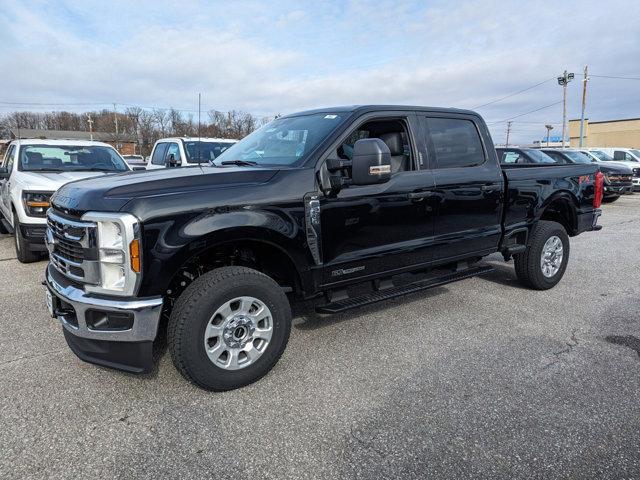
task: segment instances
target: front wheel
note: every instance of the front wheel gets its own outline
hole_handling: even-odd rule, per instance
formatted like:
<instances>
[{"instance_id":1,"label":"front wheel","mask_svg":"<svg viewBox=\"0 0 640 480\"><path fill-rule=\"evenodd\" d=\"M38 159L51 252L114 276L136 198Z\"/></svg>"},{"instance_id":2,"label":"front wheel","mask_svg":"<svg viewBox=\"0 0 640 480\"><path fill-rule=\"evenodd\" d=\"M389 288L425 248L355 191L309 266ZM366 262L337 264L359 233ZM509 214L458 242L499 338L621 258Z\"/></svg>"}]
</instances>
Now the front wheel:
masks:
<instances>
[{"instance_id":1,"label":"front wheel","mask_svg":"<svg viewBox=\"0 0 640 480\"><path fill-rule=\"evenodd\" d=\"M17 215L14 211L13 218L14 236L16 256L19 262L24 263L32 263L38 261L40 258L40 254L31 250L28 241L23 237Z\"/></svg>"},{"instance_id":2,"label":"front wheel","mask_svg":"<svg viewBox=\"0 0 640 480\"><path fill-rule=\"evenodd\" d=\"M533 289L542 290L550 289L560 281L564 274L568 263L570 247L569 238L563 226L557 222L540 220L532 232L525 252L515 255L514 259L516 275L523 284Z\"/></svg>"},{"instance_id":3,"label":"front wheel","mask_svg":"<svg viewBox=\"0 0 640 480\"><path fill-rule=\"evenodd\" d=\"M231 390L254 382L270 371L280 358L287 344L291 327L291 311L286 295L274 280L258 271L243 267L222 267L209 272L196 279L177 300L169 321L167 340L174 365L185 378L205 389L215 391Z\"/></svg>"}]
</instances>

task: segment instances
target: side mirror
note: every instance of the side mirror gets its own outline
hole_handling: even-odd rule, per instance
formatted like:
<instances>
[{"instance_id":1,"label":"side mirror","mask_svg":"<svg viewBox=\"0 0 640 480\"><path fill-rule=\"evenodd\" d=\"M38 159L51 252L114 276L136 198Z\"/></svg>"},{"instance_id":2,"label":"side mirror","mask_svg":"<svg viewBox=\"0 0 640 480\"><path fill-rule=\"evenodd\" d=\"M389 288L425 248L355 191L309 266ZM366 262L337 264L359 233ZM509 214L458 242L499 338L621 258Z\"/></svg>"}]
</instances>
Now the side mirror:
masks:
<instances>
[{"instance_id":1,"label":"side mirror","mask_svg":"<svg viewBox=\"0 0 640 480\"><path fill-rule=\"evenodd\" d=\"M357 140L354 146L352 162L352 183L355 185L365 185L381 183L388 181L391 175L391 154L388 146L381 139L375 138Z\"/></svg>"},{"instance_id":2,"label":"side mirror","mask_svg":"<svg viewBox=\"0 0 640 480\"><path fill-rule=\"evenodd\" d=\"M6 166L2 166L4 167L0 167L0 180L7 179L8 179L10 175Z\"/></svg>"},{"instance_id":3,"label":"side mirror","mask_svg":"<svg viewBox=\"0 0 640 480\"><path fill-rule=\"evenodd\" d=\"M176 167L180 166L180 161L175 159L175 155L174 154L170 154L167 159L166 164L167 167Z\"/></svg>"}]
</instances>

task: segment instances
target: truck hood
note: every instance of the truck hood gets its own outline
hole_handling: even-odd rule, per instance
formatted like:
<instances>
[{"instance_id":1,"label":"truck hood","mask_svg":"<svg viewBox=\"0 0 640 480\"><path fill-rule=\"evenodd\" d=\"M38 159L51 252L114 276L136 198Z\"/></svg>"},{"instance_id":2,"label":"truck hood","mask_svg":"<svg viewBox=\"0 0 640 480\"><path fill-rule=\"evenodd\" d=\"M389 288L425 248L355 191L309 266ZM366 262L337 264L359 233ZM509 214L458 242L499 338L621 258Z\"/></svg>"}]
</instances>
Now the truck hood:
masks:
<instances>
[{"instance_id":1,"label":"truck hood","mask_svg":"<svg viewBox=\"0 0 640 480\"><path fill-rule=\"evenodd\" d=\"M267 182L277 173L277 169L242 167L220 167L205 166L201 167L187 167L169 168L154 170L136 171L77 181L67 184L60 188L52 198L52 206L69 214L80 215L88 211L114 212L122 210L131 200L152 197L156 200L165 197L183 194L192 195L200 195L213 189L243 187Z\"/></svg>"},{"instance_id":2,"label":"truck hood","mask_svg":"<svg viewBox=\"0 0 640 480\"><path fill-rule=\"evenodd\" d=\"M629 174L633 174L631 168L625 165L619 164L616 162L598 162L600 169L603 173Z\"/></svg>"},{"instance_id":3,"label":"truck hood","mask_svg":"<svg viewBox=\"0 0 640 480\"><path fill-rule=\"evenodd\" d=\"M20 171L20 180L25 190L54 191L58 190L62 186L70 182L88 178L93 178L105 175L105 172L54 172L30 172Z\"/></svg>"}]
</instances>

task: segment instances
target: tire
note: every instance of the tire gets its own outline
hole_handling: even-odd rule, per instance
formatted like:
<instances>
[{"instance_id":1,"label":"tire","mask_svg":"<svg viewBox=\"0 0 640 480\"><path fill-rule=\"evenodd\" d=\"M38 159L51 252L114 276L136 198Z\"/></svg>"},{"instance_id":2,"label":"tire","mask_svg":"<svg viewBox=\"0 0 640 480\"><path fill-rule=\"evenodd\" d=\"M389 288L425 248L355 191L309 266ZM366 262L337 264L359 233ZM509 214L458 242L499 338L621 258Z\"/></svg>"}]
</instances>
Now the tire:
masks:
<instances>
[{"instance_id":1,"label":"tire","mask_svg":"<svg viewBox=\"0 0 640 480\"><path fill-rule=\"evenodd\" d=\"M530 237L526 251L520 254L515 255L514 259L516 275L520 282L526 286L538 290L545 290L554 287L562 278L565 272L569 258L570 248L569 238L563 226L556 222L539 220ZM543 271L542 262L543 250L548 241L552 243L548 246L552 247L553 242L550 240L555 237L559 239L562 245L562 257L557 269L553 274L553 267L548 270L546 276ZM552 259L558 257L557 252L554 256L546 257ZM550 272L552 276L547 276Z\"/></svg>"},{"instance_id":2,"label":"tire","mask_svg":"<svg viewBox=\"0 0 640 480\"><path fill-rule=\"evenodd\" d=\"M29 245L22 235L18 218L15 212L13 214L14 236L14 242L17 260L22 263L32 263L40 260L40 253L30 250Z\"/></svg>"},{"instance_id":3,"label":"tire","mask_svg":"<svg viewBox=\"0 0 640 480\"><path fill-rule=\"evenodd\" d=\"M618 200L621 197L619 195L615 196L603 197L603 200L601 200L605 203L612 203Z\"/></svg>"},{"instance_id":4,"label":"tire","mask_svg":"<svg viewBox=\"0 0 640 480\"><path fill-rule=\"evenodd\" d=\"M280 358L287 344L291 328L291 311L288 299L278 284L268 276L247 267L222 267L204 274L191 283L177 300L170 317L167 334L167 342L174 365L185 378L204 389L214 391L222 391L234 389L253 383L269 372ZM246 342L245 348L258 356L252 360L241 348L230 348L227 342L235 342L236 333L246 326L246 336L239 342ZM266 332L269 324L271 328L270 338L265 345L258 332ZM260 316L260 312L269 312L270 316L257 323L252 320ZM236 303L242 297L242 306L254 301L249 309L244 310ZM219 329L221 335L208 338L212 328ZM253 308L258 313L242 315L242 311L251 312ZM217 314L220 309L231 314ZM249 322L238 328L239 322ZM247 366L239 366L243 360ZM257 353L262 345L262 353ZM255 329L251 331L252 321Z\"/></svg>"},{"instance_id":5,"label":"tire","mask_svg":"<svg viewBox=\"0 0 640 480\"><path fill-rule=\"evenodd\" d=\"M3 213L0 210L0 234L6 234L10 233L8 229L5 226L3 222L4 218L5 218Z\"/></svg>"}]
</instances>

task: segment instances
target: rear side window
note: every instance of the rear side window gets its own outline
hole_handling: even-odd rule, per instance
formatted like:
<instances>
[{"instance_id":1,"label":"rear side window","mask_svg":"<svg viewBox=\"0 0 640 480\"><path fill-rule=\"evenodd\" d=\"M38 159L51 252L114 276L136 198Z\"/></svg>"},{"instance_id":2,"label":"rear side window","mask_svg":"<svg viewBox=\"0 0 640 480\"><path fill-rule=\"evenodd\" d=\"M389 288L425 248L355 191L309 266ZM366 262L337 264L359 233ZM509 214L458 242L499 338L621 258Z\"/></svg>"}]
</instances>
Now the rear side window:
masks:
<instances>
[{"instance_id":1,"label":"rear side window","mask_svg":"<svg viewBox=\"0 0 640 480\"><path fill-rule=\"evenodd\" d=\"M426 120L430 137L433 144L437 168L470 167L482 164L485 160L484 153L480 137L475 125L472 121L463 119L433 118L427 118Z\"/></svg>"},{"instance_id":2,"label":"rear side window","mask_svg":"<svg viewBox=\"0 0 640 480\"><path fill-rule=\"evenodd\" d=\"M152 156L151 163L155 165L165 165L165 155L168 145L166 142L157 144Z\"/></svg>"}]
</instances>

